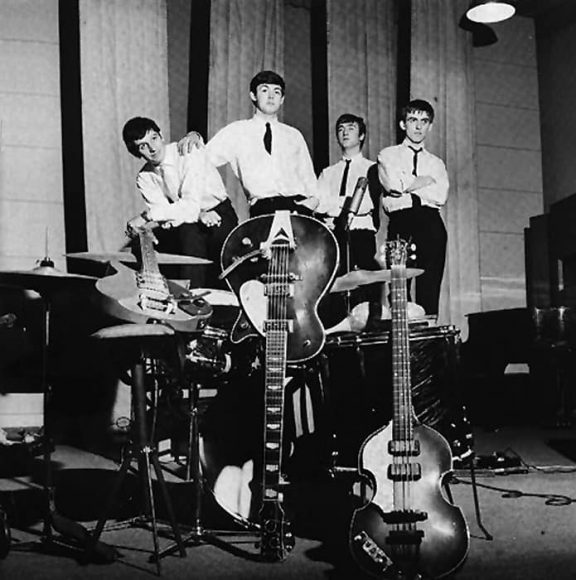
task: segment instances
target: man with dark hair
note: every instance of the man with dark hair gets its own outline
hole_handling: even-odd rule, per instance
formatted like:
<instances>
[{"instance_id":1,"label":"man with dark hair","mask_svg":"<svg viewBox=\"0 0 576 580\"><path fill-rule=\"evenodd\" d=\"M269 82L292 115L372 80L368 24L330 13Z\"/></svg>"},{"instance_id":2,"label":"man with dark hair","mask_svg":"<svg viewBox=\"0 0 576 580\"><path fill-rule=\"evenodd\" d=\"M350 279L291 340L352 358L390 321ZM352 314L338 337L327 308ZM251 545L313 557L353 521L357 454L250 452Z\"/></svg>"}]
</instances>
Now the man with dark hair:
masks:
<instances>
[{"instance_id":1,"label":"man with dark hair","mask_svg":"<svg viewBox=\"0 0 576 580\"><path fill-rule=\"evenodd\" d=\"M336 163L324 169L318 180L318 195L319 203L315 213L325 215L327 224L332 228L340 246L340 275L355 269L373 270L379 268L375 259L376 249L375 237L379 226L379 212L381 188L377 177L376 164L363 156L362 149L366 136L366 124L361 117L347 113L337 119L335 127L336 137L342 153L341 159ZM359 178L368 178L369 184L355 216L349 218L348 212ZM379 285L371 285L354 292L352 303L374 300L380 302Z\"/></svg>"},{"instance_id":2,"label":"man with dark hair","mask_svg":"<svg viewBox=\"0 0 576 580\"><path fill-rule=\"evenodd\" d=\"M127 223L127 233L133 235L136 230L148 221L156 222L161 226L155 234L158 239L158 250L205 258L214 262L208 268L196 265L184 267L182 277L190 279L190 287L223 287L223 283L218 280L221 247L228 234L238 223L237 216L228 197L218 171L208 160L204 150L195 148L183 156L178 155L176 143L165 143L158 125L151 119L136 116L125 124L122 132L124 143L131 154L146 161L136 177L136 185L146 205L146 209Z\"/></svg>"},{"instance_id":3,"label":"man with dark hair","mask_svg":"<svg viewBox=\"0 0 576 580\"><path fill-rule=\"evenodd\" d=\"M415 279L416 292L415 301L430 315L438 315L439 299L446 255L447 235L439 210L446 203L449 189L448 175L443 161L425 149L425 143L434 119L434 108L426 101L417 99L412 101L402 109L400 127L405 133L405 138L401 144L383 149L378 156L378 167L379 177L385 191L382 204L389 217L388 240L400 238L416 245L416 266L424 269L424 273Z\"/></svg>"},{"instance_id":4,"label":"man with dark hair","mask_svg":"<svg viewBox=\"0 0 576 580\"><path fill-rule=\"evenodd\" d=\"M250 208L251 217L285 209L307 214L317 206L316 191L316 177L307 145L300 131L279 121L277 116L285 97L285 83L283 78L273 71L261 71L251 79L249 95L255 109L253 118L233 122L222 129L207 143L206 150L212 163L218 167L229 164L244 189ZM192 132L179 142L179 151L190 151L197 145L198 134Z\"/></svg>"}]
</instances>

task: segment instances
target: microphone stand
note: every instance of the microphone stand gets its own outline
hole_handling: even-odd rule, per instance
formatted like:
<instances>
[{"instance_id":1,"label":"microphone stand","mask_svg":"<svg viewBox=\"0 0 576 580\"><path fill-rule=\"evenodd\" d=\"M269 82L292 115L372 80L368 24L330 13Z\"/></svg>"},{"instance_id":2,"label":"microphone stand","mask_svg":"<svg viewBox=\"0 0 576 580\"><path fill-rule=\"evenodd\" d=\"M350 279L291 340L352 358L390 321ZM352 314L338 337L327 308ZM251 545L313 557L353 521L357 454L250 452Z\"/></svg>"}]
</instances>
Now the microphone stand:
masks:
<instances>
[{"instance_id":1,"label":"microphone stand","mask_svg":"<svg viewBox=\"0 0 576 580\"><path fill-rule=\"evenodd\" d=\"M345 227L345 236L344 240L345 250L345 273L349 273L351 268L351 231L350 227L352 219L348 215ZM352 290L348 289L345 293L345 306L347 314L350 314L351 310L351 296Z\"/></svg>"}]
</instances>

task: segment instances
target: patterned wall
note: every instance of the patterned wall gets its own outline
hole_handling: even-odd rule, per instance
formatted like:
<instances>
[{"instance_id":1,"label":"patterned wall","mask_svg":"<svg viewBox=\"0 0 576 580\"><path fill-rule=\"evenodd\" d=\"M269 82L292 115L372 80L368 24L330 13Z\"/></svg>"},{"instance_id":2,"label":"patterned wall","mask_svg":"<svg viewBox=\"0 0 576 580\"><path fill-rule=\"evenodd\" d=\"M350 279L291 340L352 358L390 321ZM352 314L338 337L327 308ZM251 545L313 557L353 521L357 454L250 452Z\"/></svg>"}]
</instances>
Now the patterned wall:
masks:
<instances>
[{"instance_id":1,"label":"patterned wall","mask_svg":"<svg viewBox=\"0 0 576 580\"><path fill-rule=\"evenodd\" d=\"M476 85L476 129L482 311L526 306L524 246L523 229L529 225L529 218L541 213L543 205L542 175L536 47L533 20L525 18L515 18L493 26L500 41L493 45L474 49Z\"/></svg>"},{"instance_id":2,"label":"patterned wall","mask_svg":"<svg viewBox=\"0 0 576 580\"><path fill-rule=\"evenodd\" d=\"M45 256L45 242L47 234L50 255L60 267L64 266L62 255L65 251L62 182L58 20L58 0L3 0L0 4L0 269L29 269L35 266L35 261Z\"/></svg>"}]
</instances>

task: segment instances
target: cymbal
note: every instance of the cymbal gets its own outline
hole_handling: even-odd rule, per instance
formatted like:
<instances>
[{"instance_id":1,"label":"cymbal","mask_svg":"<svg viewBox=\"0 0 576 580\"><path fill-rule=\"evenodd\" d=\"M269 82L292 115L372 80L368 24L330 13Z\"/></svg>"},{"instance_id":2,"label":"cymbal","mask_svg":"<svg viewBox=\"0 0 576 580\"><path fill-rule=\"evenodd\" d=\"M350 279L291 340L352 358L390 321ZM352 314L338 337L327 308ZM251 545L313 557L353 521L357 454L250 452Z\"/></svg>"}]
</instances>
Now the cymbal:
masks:
<instances>
[{"instance_id":1,"label":"cymbal","mask_svg":"<svg viewBox=\"0 0 576 580\"><path fill-rule=\"evenodd\" d=\"M373 271L365 270L355 270L336 278L329 292L334 293L354 290L359 287L364 285L381 282L390 282L391 278L391 270L377 270ZM412 268L406 268L406 278L409 279L418 276L424 272L424 269Z\"/></svg>"},{"instance_id":2,"label":"cymbal","mask_svg":"<svg viewBox=\"0 0 576 580\"><path fill-rule=\"evenodd\" d=\"M130 263L136 263L137 259L131 252L123 251L106 253L82 252L70 253L64 254L70 258L75 258L89 260L99 262L111 262L116 261ZM162 265L173 264L180 264L199 265L212 263L212 261L207 259L191 256L180 255L172 254L156 253L157 262Z\"/></svg>"},{"instance_id":3,"label":"cymbal","mask_svg":"<svg viewBox=\"0 0 576 580\"><path fill-rule=\"evenodd\" d=\"M96 278L91 276L70 273L59 270L52 266L45 265L41 265L29 270L0 271L0 285L7 286L16 286L22 288L35 290L40 292L48 290L58 289L76 284L95 282Z\"/></svg>"}]
</instances>

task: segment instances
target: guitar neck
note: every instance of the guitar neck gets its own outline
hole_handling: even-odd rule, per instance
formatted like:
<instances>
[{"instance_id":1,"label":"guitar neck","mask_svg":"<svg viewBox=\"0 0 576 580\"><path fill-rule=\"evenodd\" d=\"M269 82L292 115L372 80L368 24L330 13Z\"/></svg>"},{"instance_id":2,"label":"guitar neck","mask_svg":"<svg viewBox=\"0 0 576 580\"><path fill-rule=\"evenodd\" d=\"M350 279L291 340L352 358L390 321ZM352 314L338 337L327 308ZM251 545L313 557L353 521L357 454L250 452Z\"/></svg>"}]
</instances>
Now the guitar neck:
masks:
<instances>
[{"instance_id":1,"label":"guitar neck","mask_svg":"<svg viewBox=\"0 0 576 580\"><path fill-rule=\"evenodd\" d=\"M148 229L143 231L139 232L139 238L141 254L141 262L142 272L146 272L152 274L156 274L160 275L160 272L152 238L152 234Z\"/></svg>"},{"instance_id":2,"label":"guitar neck","mask_svg":"<svg viewBox=\"0 0 576 580\"><path fill-rule=\"evenodd\" d=\"M265 406L264 460L263 483L263 501L280 502L281 498L279 490L281 481L280 471L282 456L283 431L284 387L286 375L286 361L287 331L282 327L286 325L285 321L268 321L266 335Z\"/></svg>"},{"instance_id":3,"label":"guitar neck","mask_svg":"<svg viewBox=\"0 0 576 580\"><path fill-rule=\"evenodd\" d=\"M411 396L411 377L409 339L409 328L407 314L407 299L406 270L404 266L397 266L393 265L391 269L392 349L393 389L393 439L398 440L411 440L413 435L413 426L412 422L413 412Z\"/></svg>"},{"instance_id":4,"label":"guitar neck","mask_svg":"<svg viewBox=\"0 0 576 580\"><path fill-rule=\"evenodd\" d=\"M261 553L264 559L275 561L283 560L293 545L293 538L288 529L289 525L285 520L282 506L283 496L281 489L282 477L281 477L283 433L284 392L286 373L288 333L290 328L287 304L291 291L289 264L290 253L293 246L293 237L288 214L281 214L273 225L269 242L269 266L266 278L267 320L264 325L266 346L265 361L265 416L263 464L261 524Z\"/></svg>"}]
</instances>

